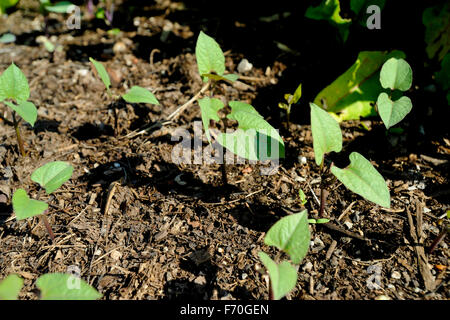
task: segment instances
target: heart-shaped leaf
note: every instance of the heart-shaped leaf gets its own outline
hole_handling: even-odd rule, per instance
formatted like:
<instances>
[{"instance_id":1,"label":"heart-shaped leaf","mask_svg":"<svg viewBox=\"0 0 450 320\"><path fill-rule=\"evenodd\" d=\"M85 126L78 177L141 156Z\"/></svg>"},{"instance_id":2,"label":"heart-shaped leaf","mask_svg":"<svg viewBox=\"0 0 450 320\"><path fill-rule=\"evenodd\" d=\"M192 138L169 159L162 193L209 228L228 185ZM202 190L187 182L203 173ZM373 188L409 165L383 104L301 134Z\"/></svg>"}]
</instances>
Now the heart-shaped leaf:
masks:
<instances>
[{"instance_id":1,"label":"heart-shaped leaf","mask_svg":"<svg viewBox=\"0 0 450 320\"><path fill-rule=\"evenodd\" d=\"M13 99L19 103L28 99L30 94L28 82L23 72L13 63L1 74L0 79L0 101L7 99Z\"/></svg>"},{"instance_id":2,"label":"heart-shaped leaf","mask_svg":"<svg viewBox=\"0 0 450 320\"><path fill-rule=\"evenodd\" d=\"M390 208L390 197L389 190L384 179L367 159L357 152L352 152L349 157L351 163L347 168L341 169L335 166L331 166L331 171L347 188L368 200L387 208Z\"/></svg>"},{"instance_id":3,"label":"heart-shaped leaf","mask_svg":"<svg viewBox=\"0 0 450 320\"><path fill-rule=\"evenodd\" d=\"M207 35L201 30L196 44L196 56L198 67L199 73L200 75L207 74L214 72L219 75L223 75L225 70L225 58L223 53L218 43L211 37ZM203 81L206 82L207 81L207 77L203 77Z\"/></svg>"},{"instance_id":4,"label":"heart-shaped leaf","mask_svg":"<svg viewBox=\"0 0 450 320\"><path fill-rule=\"evenodd\" d=\"M0 300L17 300L20 291L23 285L23 279L18 276L14 274L7 276L5 279L0 282Z\"/></svg>"},{"instance_id":5,"label":"heart-shaped leaf","mask_svg":"<svg viewBox=\"0 0 450 320\"><path fill-rule=\"evenodd\" d=\"M26 101L21 101L18 106L8 101L3 101L3 104L4 103L12 109L18 114L28 123L32 126L34 126L34 124L37 118L37 110L35 106L32 102Z\"/></svg>"},{"instance_id":6,"label":"heart-shaped leaf","mask_svg":"<svg viewBox=\"0 0 450 320\"><path fill-rule=\"evenodd\" d=\"M411 111L412 107L412 103L409 97L404 96L397 100L396 101L392 101L387 94L383 92L378 96L377 104L380 116L387 129L395 125L405 118L406 115Z\"/></svg>"},{"instance_id":7,"label":"heart-shaped leaf","mask_svg":"<svg viewBox=\"0 0 450 320\"><path fill-rule=\"evenodd\" d=\"M276 160L284 157L284 143L278 132L250 105L239 101L233 101L229 103L233 111L227 117L227 118L238 122L238 130L232 133L222 133L218 138L218 142L223 146L231 151L235 154L243 158L250 160L258 160L262 161L269 160Z\"/></svg>"},{"instance_id":8,"label":"heart-shaped leaf","mask_svg":"<svg viewBox=\"0 0 450 320\"><path fill-rule=\"evenodd\" d=\"M35 216L41 214L48 209L48 204L42 201L35 200L29 198L25 190L23 189L19 189L13 194L12 203L14 212L16 216L16 220L20 220Z\"/></svg>"},{"instance_id":9,"label":"heart-shaped leaf","mask_svg":"<svg viewBox=\"0 0 450 320\"><path fill-rule=\"evenodd\" d=\"M130 103L147 103L152 104L159 105L159 101L156 98L153 93L146 89L138 86L133 86L127 93L122 96L122 98L126 101Z\"/></svg>"},{"instance_id":10,"label":"heart-shaped leaf","mask_svg":"<svg viewBox=\"0 0 450 320\"><path fill-rule=\"evenodd\" d=\"M47 194L51 193L57 189L71 177L73 172L73 167L69 164L65 162L59 161L54 161L46 164L35 170L31 176L31 180L39 184L43 188L45 189Z\"/></svg>"},{"instance_id":11,"label":"heart-shaped leaf","mask_svg":"<svg viewBox=\"0 0 450 320\"><path fill-rule=\"evenodd\" d=\"M36 282L36 285L40 291L42 301L43 300L95 300L101 298L102 296L99 292L83 280L74 276L75 275L60 273L53 273L49 274L46 274L38 278Z\"/></svg>"},{"instance_id":12,"label":"heart-shaped leaf","mask_svg":"<svg viewBox=\"0 0 450 320\"><path fill-rule=\"evenodd\" d=\"M271 284L272 292L274 300L279 300L287 294L294 289L297 281L297 271L289 262L285 261L281 262L280 264L276 264L267 254L263 252L258 252L259 257L268 271Z\"/></svg>"},{"instance_id":13,"label":"heart-shaped leaf","mask_svg":"<svg viewBox=\"0 0 450 320\"><path fill-rule=\"evenodd\" d=\"M293 263L299 264L306 255L310 244L310 235L307 216L307 210L302 211L302 212L284 217L278 221L270 228L265 237L264 241L266 245L274 246L290 255L290 257Z\"/></svg>"},{"instance_id":14,"label":"heart-shaped leaf","mask_svg":"<svg viewBox=\"0 0 450 320\"><path fill-rule=\"evenodd\" d=\"M313 145L315 156L316 165L322 165L324 154L332 151L339 152L342 150L342 134L338 123L330 114L313 103L310 103L311 113L311 127L313 139Z\"/></svg>"},{"instance_id":15,"label":"heart-shaped leaf","mask_svg":"<svg viewBox=\"0 0 450 320\"><path fill-rule=\"evenodd\" d=\"M405 91L409 90L412 84L412 70L408 63L403 59L398 59L393 57L386 61L383 65L380 74L380 82L383 88L387 89L388 88L392 90L399 89L397 90Z\"/></svg>"},{"instance_id":16,"label":"heart-shaped leaf","mask_svg":"<svg viewBox=\"0 0 450 320\"><path fill-rule=\"evenodd\" d=\"M99 62L93 59L94 58L89 58L90 61L94 66L97 72L105 86L108 92L110 92L110 89L111 83L109 75L106 70L104 66Z\"/></svg>"},{"instance_id":17,"label":"heart-shaped leaf","mask_svg":"<svg viewBox=\"0 0 450 320\"><path fill-rule=\"evenodd\" d=\"M202 121L206 136L209 142L211 143L211 139L209 129L210 120L221 121L217 113L217 112L225 106L222 101L218 99L205 97L206 98L199 99L198 101L201 111Z\"/></svg>"}]
</instances>

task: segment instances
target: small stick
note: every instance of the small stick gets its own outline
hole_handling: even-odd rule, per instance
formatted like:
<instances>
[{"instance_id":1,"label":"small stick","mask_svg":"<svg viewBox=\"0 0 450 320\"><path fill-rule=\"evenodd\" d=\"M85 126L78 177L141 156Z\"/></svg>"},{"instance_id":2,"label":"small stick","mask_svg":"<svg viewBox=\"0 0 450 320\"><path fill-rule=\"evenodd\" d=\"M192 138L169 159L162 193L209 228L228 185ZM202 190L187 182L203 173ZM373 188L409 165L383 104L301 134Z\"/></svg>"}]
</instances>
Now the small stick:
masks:
<instances>
[{"instance_id":1,"label":"small stick","mask_svg":"<svg viewBox=\"0 0 450 320\"><path fill-rule=\"evenodd\" d=\"M26 157L25 151L24 150L23 141L21 137L19 125L19 121L16 120L16 115L15 117L16 112L14 110L12 114L13 120L13 122L15 130L19 148L20 152L23 157Z\"/></svg>"},{"instance_id":2,"label":"small stick","mask_svg":"<svg viewBox=\"0 0 450 320\"><path fill-rule=\"evenodd\" d=\"M210 84L209 80L208 83L203 86L202 89L187 102L181 106L171 114L168 116L167 120L171 120L176 119L181 112L182 112L189 106L198 99L200 95L204 93L209 88Z\"/></svg>"},{"instance_id":3,"label":"small stick","mask_svg":"<svg viewBox=\"0 0 450 320\"><path fill-rule=\"evenodd\" d=\"M445 230L441 231L441 232L433 242L430 246L428 250L428 254L429 252L430 254L435 250L439 243L443 241L448 231L446 228Z\"/></svg>"}]
</instances>

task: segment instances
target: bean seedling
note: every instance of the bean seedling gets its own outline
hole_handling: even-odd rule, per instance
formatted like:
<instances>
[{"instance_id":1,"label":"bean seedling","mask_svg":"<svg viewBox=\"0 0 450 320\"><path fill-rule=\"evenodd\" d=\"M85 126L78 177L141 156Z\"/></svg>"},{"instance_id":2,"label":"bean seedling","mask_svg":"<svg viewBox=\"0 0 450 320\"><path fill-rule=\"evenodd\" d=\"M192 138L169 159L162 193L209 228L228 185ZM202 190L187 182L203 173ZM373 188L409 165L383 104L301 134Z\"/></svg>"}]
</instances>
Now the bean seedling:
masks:
<instances>
[{"instance_id":1,"label":"bean seedling","mask_svg":"<svg viewBox=\"0 0 450 320\"><path fill-rule=\"evenodd\" d=\"M350 153L350 165L344 169L340 169L332 164L330 170L333 175L349 189L366 199L387 208L390 208L390 196L388 188L384 179L367 159L357 152ZM320 209L319 216L323 218L326 198L326 168L324 167L325 155L330 152L340 152L342 149L342 134L338 122L328 113L313 103L310 103L311 113L311 127L313 139L313 145L316 164L320 166L321 180Z\"/></svg>"},{"instance_id":2,"label":"bean seedling","mask_svg":"<svg viewBox=\"0 0 450 320\"><path fill-rule=\"evenodd\" d=\"M74 275L62 273L48 273L39 277L36 282L36 286L40 291L40 300L95 300L101 298L102 296L99 292L83 280L75 277ZM15 274L11 274L2 281L0 283L0 300L17 300L19 294L24 282L22 278Z\"/></svg>"},{"instance_id":3,"label":"bean seedling","mask_svg":"<svg viewBox=\"0 0 450 320\"><path fill-rule=\"evenodd\" d=\"M12 115L13 123L15 130L20 153L24 158L26 155L24 145L21 135L19 125L20 121L17 117L18 114L19 116L33 127L37 117L37 110L35 106L32 102L27 101L30 95L30 92L28 82L22 71L13 63L0 75L0 102L4 103L13 110Z\"/></svg>"},{"instance_id":4,"label":"bean seedling","mask_svg":"<svg viewBox=\"0 0 450 320\"><path fill-rule=\"evenodd\" d=\"M73 168L70 164L60 161L54 161L44 165L34 171L31 176L31 180L39 184L45 190L47 194L50 194L56 190L72 176ZM54 234L46 218L45 213L48 208L48 203L39 200L31 199L25 190L20 188L14 192L12 202L13 210L16 216L17 221L36 216L40 216L53 242L54 239Z\"/></svg>"},{"instance_id":5,"label":"bean seedling","mask_svg":"<svg viewBox=\"0 0 450 320\"><path fill-rule=\"evenodd\" d=\"M105 68L101 63L97 61L92 58L89 58L95 69L100 77L106 88L108 96L112 98L117 101L121 97L128 103L147 103L152 104L159 105L159 102L152 92L146 89L139 86L132 86L130 90L125 94L121 96L115 95L111 92L110 85L111 87L111 81L108 73ZM118 109L114 108L115 118L115 128L116 136L118 133L118 119L117 110Z\"/></svg>"},{"instance_id":6,"label":"bean seedling","mask_svg":"<svg viewBox=\"0 0 450 320\"><path fill-rule=\"evenodd\" d=\"M293 104L299 103L298 102L301 97L302 93L302 85L300 84L295 91L294 94L285 94L284 96L286 103L281 102L278 104L279 108L286 110L287 124L287 126L289 129L290 117L292 103Z\"/></svg>"},{"instance_id":7,"label":"bean seedling","mask_svg":"<svg viewBox=\"0 0 450 320\"><path fill-rule=\"evenodd\" d=\"M196 57L198 66L198 70L202 80L206 83L197 95L197 97L204 92L210 87L212 87L210 97L205 97L198 100L201 111L202 122L208 142L212 143L209 128L211 120L219 122L220 120L226 130L228 126L228 120L233 120L238 122L238 130L232 133L220 133L214 138L218 143L235 154L245 159L256 161L261 161L277 159L284 156L284 142L278 133L256 110L252 105L238 101L231 101L227 104L231 107L231 111L226 117L221 119L218 114L221 109L225 108L225 104L219 99L211 97L218 81L224 81L228 83L232 83L237 80L239 76L235 74L225 74L225 57L218 43L212 38L201 31L196 44ZM225 166L223 163L222 169L224 184L226 184L226 175Z\"/></svg>"},{"instance_id":8,"label":"bean seedling","mask_svg":"<svg viewBox=\"0 0 450 320\"><path fill-rule=\"evenodd\" d=\"M306 209L304 211L284 217L278 221L270 228L265 237L264 241L265 245L274 246L288 254L292 263L296 265L300 264L303 259L306 255L310 244L310 234ZM297 270L289 261L284 261L278 264L274 261L264 252L259 252L259 257L269 273L269 300L279 300L295 288L297 280Z\"/></svg>"}]
</instances>

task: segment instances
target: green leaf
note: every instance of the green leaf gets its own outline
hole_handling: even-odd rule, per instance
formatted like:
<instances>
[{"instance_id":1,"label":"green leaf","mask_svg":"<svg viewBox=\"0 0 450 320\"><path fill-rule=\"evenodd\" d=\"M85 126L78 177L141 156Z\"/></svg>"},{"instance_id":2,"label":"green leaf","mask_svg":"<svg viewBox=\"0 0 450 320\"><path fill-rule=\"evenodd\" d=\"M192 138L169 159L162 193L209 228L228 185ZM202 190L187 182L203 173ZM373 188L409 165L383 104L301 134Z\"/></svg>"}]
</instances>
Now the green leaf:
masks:
<instances>
[{"instance_id":1,"label":"green leaf","mask_svg":"<svg viewBox=\"0 0 450 320\"><path fill-rule=\"evenodd\" d=\"M358 119L361 117L375 116L376 112L373 106L378 96L382 89L379 79L380 70L384 62L391 57L404 58L404 53L400 51L393 51L389 54L377 51L373 52L364 51L359 53L356 62L346 71L318 94L313 102L328 111L338 115L338 121Z\"/></svg>"},{"instance_id":2,"label":"green leaf","mask_svg":"<svg viewBox=\"0 0 450 320\"><path fill-rule=\"evenodd\" d=\"M101 79L105 86L108 92L110 92L109 86L110 88L111 84L110 78L106 70L102 64L91 58L89 58L90 61L94 66Z\"/></svg>"},{"instance_id":3,"label":"green leaf","mask_svg":"<svg viewBox=\"0 0 450 320\"><path fill-rule=\"evenodd\" d=\"M0 0L0 15L2 15L7 11L5 10L16 5L19 0Z\"/></svg>"},{"instance_id":4,"label":"green leaf","mask_svg":"<svg viewBox=\"0 0 450 320\"><path fill-rule=\"evenodd\" d=\"M393 90L397 89L403 91L409 90L412 84L412 70L408 63L403 59L390 58L383 65L380 74L380 82L383 88Z\"/></svg>"},{"instance_id":5,"label":"green leaf","mask_svg":"<svg viewBox=\"0 0 450 320\"><path fill-rule=\"evenodd\" d=\"M47 194L51 193L57 189L71 177L73 172L73 167L69 164L65 162L59 161L54 161L46 164L35 170L31 176L31 180L39 184L43 188L45 189Z\"/></svg>"},{"instance_id":6,"label":"green leaf","mask_svg":"<svg viewBox=\"0 0 450 320\"><path fill-rule=\"evenodd\" d=\"M287 294L294 289L297 281L297 271L289 262L285 261L281 262L278 266L265 252L259 252L258 254L260 259L263 263L267 270L269 274L273 296L274 300L279 300Z\"/></svg>"},{"instance_id":7,"label":"green leaf","mask_svg":"<svg viewBox=\"0 0 450 320\"><path fill-rule=\"evenodd\" d=\"M0 300L17 300L20 291L23 285L24 280L17 275L13 274L8 276L5 279L0 282Z\"/></svg>"},{"instance_id":8,"label":"green leaf","mask_svg":"<svg viewBox=\"0 0 450 320\"><path fill-rule=\"evenodd\" d=\"M35 200L29 198L25 190L23 189L19 189L13 194L12 203L14 212L16 216L16 220L20 220L35 216L41 214L48 209L48 204L42 201Z\"/></svg>"},{"instance_id":9,"label":"green leaf","mask_svg":"<svg viewBox=\"0 0 450 320\"><path fill-rule=\"evenodd\" d=\"M411 111L412 107L412 103L409 97L404 96L399 99L395 101L392 101L387 94L383 92L378 96L377 104L380 116L387 129L395 125L401 121Z\"/></svg>"},{"instance_id":10,"label":"green leaf","mask_svg":"<svg viewBox=\"0 0 450 320\"><path fill-rule=\"evenodd\" d=\"M58 13L69 13L69 9L73 6L75 6L70 2L66 1L63 1L56 3L53 5L44 6L47 11Z\"/></svg>"},{"instance_id":11,"label":"green leaf","mask_svg":"<svg viewBox=\"0 0 450 320\"><path fill-rule=\"evenodd\" d=\"M307 216L307 209L299 213L290 215L282 218L273 225L266 234L264 242L267 245L274 246L290 255L290 257L293 263L298 264L301 262L306 255L310 244L310 235Z\"/></svg>"},{"instance_id":12,"label":"green leaf","mask_svg":"<svg viewBox=\"0 0 450 320\"><path fill-rule=\"evenodd\" d=\"M346 41L349 33L349 27L351 23L351 19L345 19L340 16L340 4L339 0L324 0L316 7L311 6L306 10L305 17L316 20L326 20L332 25L338 28L340 34L344 42Z\"/></svg>"},{"instance_id":13,"label":"green leaf","mask_svg":"<svg viewBox=\"0 0 450 320\"><path fill-rule=\"evenodd\" d=\"M450 3L443 1L443 2L435 6L424 9L422 17L422 21L425 26L425 41L427 45L426 50L428 57L431 59L438 55L438 61L442 60L449 51L450 47L450 42L447 40L450 39Z\"/></svg>"},{"instance_id":14,"label":"green leaf","mask_svg":"<svg viewBox=\"0 0 450 320\"><path fill-rule=\"evenodd\" d=\"M10 33L5 33L7 34L3 34L0 38L0 43L11 43L16 41L16 36L14 34Z\"/></svg>"},{"instance_id":15,"label":"green leaf","mask_svg":"<svg viewBox=\"0 0 450 320\"><path fill-rule=\"evenodd\" d=\"M61 273L52 273L43 275L36 280L36 285L40 291L42 300L95 300L101 298L102 296L99 292L83 280L76 277L74 275Z\"/></svg>"},{"instance_id":16,"label":"green leaf","mask_svg":"<svg viewBox=\"0 0 450 320\"><path fill-rule=\"evenodd\" d=\"M301 97L302 93L302 84L300 84L297 88L295 92L294 93L293 98L291 103L297 103Z\"/></svg>"},{"instance_id":17,"label":"green leaf","mask_svg":"<svg viewBox=\"0 0 450 320\"><path fill-rule=\"evenodd\" d=\"M12 109L18 114L28 123L33 127L37 118L37 110L35 106L32 102L27 101L23 101L18 104L20 105L16 105L12 103L7 101L3 101L3 104L4 103Z\"/></svg>"},{"instance_id":18,"label":"green leaf","mask_svg":"<svg viewBox=\"0 0 450 320\"><path fill-rule=\"evenodd\" d=\"M299 188L299 197L302 205L305 205L307 203L306 196L301 188L300 190Z\"/></svg>"},{"instance_id":19,"label":"green leaf","mask_svg":"<svg viewBox=\"0 0 450 320\"><path fill-rule=\"evenodd\" d=\"M7 99L13 99L17 102L25 101L29 98L30 94L28 82L25 76L21 70L13 63L1 74L0 79L0 101Z\"/></svg>"},{"instance_id":20,"label":"green leaf","mask_svg":"<svg viewBox=\"0 0 450 320\"><path fill-rule=\"evenodd\" d=\"M200 75L207 74L214 72L219 75L223 75L225 70L225 58L223 53L219 45L215 40L204 33L201 30L196 44L196 56L198 67L199 73ZM203 77L203 81L206 82L207 81L206 77Z\"/></svg>"},{"instance_id":21,"label":"green leaf","mask_svg":"<svg viewBox=\"0 0 450 320\"><path fill-rule=\"evenodd\" d=\"M335 166L331 166L331 172L349 189L366 199L382 206L386 208L390 208L390 197L389 190L384 179L367 159L357 152L350 153L350 164L346 169L341 169Z\"/></svg>"},{"instance_id":22,"label":"green leaf","mask_svg":"<svg viewBox=\"0 0 450 320\"><path fill-rule=\"evenodd\" d=\"M269 160L277 160L284 157L284 142L278 133L251 105L237 101L233 101L228 104L232 107L232 111L226 118L238 121L238 130L232 133L222 133L218 138L218 142L223 146L231 151L235 154L243 158L250 160L258 160L262 161Z\"/></svg>"},{"instance_id":23,"label":"green leaf","mask_svg":"<svg viewBox=\"0 0 450 320\"><path fill-rule=\"evenodd\" d=\"M221 100L214 98L210 98L206 97L198 100L201 111L203 125L207 139L211 144L211 139L209 129L210 120L221 121L217 113L221 109L225 107Z\"/></svg>"},{"instance_id":24,"label":"green leaf","mask_svg":"<svg viewBox=\"0 0 450 320\"><path fill-rule=\"evenodd\" d=\"M159 105L159 101L156 98L153 93L146 89L138 86L133 86L127 93L122 96L122 98L126 101L130 103L147 103L152 104Z\"/></svg>"},{"instance_id":25,"label":"green leaf","mask_svg":"<svg viewBox=\"0 0 450 320\"><path fill-rule=\"evenodd\" d=\"M311 113L311 127L313 139L313 145L316 164L321 165L325 154L332 151L339 152L342 150L342 134L338 122L329 114L314 103L310 103Z\"/></svg>"}]
</instances>

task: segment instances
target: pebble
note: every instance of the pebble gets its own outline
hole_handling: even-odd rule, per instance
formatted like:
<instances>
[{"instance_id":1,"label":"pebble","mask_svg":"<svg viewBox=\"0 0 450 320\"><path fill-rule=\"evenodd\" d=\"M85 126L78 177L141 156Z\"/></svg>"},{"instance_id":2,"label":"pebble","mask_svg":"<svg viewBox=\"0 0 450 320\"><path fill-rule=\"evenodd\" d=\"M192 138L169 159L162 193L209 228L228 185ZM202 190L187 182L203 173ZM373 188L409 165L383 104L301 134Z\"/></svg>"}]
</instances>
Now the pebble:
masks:
<instances>
[{"instance_id":1,"label":"pebble","mask_svg":"<svg viewBox=\"0 0 450 320\"><path fill-rule=\"evenodd\" d=\"M237 68L239 73L244 73L248 72L252 69L253 65L246 59L242 59L240 63L239 63Z\"/></svg>"},{"instance_id":2,"label":"pebble","mask_svg":"<svg viewBox=\"0 0 450 320\"><path fill-rule=\"evenodd\" d=\"M349 229L351 229L353 227L353 223L349 222L351 221L347 221L343 223L345 224L344 225Z\"/></svg>"},{"instance_id":3,"label":"pebble","mask_svg":"<svg viewBox=\"0 0 450 320\"><path fill-rule=\"evenodd\" d=\"M301 164L306 164L307 162L307 158L303 156L299 156L299 160Z\"/></svg>"},{"instance_id":4,"label":"pebble","mask_svg":"<svg viewBox=\"0 0 450 320\"><path fill-rule=\"evenodd\" d=\"M395 290L395 286L391 284L388 284L387 287L389 289Z\"/></svg>"},{"instance_id":5,"label":"pebble","mask_svg":"<svg viewBox=\"0 0 450 320\"><path fill-rule=\"evenodd\" d=\"M401 278L401 274L397 271L393 271L391 275L392 278L395 279L399 279Z\"/></svg>"},{"instance_id":6,"label":"pebble","mask_svg":"<svg viewBox=\"0 0 450 320\"><path fill-rule=\"evenodd\" d=\"M246 273L242 273L241 275L241 279L244 280L248 277L248 274Z\"/></svg>"},{"instance_id":7,"label":"pebble","mask_svg":"<svg viewBox=\"0 0 450 320\"><path fill-rule=\"evenodd\" d=\"M308 261L302 268L303 271L310 272L312 270L313 266L313 264L312 263Z\"/></svg>"},{"instance_id":8,"label":"pebble","mask_svg":"<svg viewBox=\"0 0 450 320\"><path fill-rule=\"evenodd\" d=\"M205 285L207 282L205 277L203 276L198 276L194 281L195 284L201 285Z\"/></svg>"}]
</instances>

